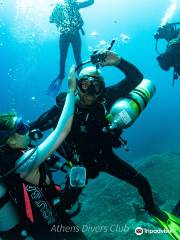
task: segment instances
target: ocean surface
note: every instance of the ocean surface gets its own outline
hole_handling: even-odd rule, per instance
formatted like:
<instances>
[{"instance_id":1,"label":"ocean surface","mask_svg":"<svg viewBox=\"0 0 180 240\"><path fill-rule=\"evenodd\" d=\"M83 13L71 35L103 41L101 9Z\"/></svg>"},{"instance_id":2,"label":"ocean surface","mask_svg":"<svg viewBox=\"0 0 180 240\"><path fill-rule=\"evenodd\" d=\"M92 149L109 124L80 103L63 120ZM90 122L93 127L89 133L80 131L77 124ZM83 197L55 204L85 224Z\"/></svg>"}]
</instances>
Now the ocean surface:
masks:
<instances>
[{"instance_id":1,"label":"ocean surface","mask_svg":"<svg viewBox=\"0 0 180 240\"><path fill-rule=\"evenodd\" d=\"M152 80L156 86L156 93L146 108L141 114L135 123L129 129L125 130L123 135L128 141L129 152L118 150L123 158L138 168L149 180L162 206L170 211L180 196L180 181L179 176L180 166L179 162L180 152L180 79L176 81L173 88L172 83L173 71L166 72L160 69L156 60L156 55L154 34L162 22L174 22L179 21L180 13L180 0L125 0L95 0L94 5L81 10L84 23L85 36L82 36L82 59L87 61L94 48L106 47L114 39L116 40L113 50L125 59L135 64L142 72L145 78ZM0 0L0 113L15 111L27 121L33 121L41 114L47 110L55 103L55 99L46 94L50 82L56 78L59 70L59 37L55 25L49 23L49 17L56 1L48 0ZM116 224L120 227L128 226L128 232L124 231L105 232L105 227L98 232L87 227L86 235L89 239L100 240L124 240L138 239L134 232L135 226L142 226L156 229L158 228L146 214L138 219L132 204L141 201L137 194L135 189L120 181L112 178L104 174L96 180L91 182L85 191L86 195L81 214L74 219L80 225L86 224L92 227L101 224L109 229L112 224ZM112 67L107 67L102 69L107 86L114 84L124 77L122 73ZM168 239L166 234L145 234L141 239L163 240ZM74 59L71 47L68 53L66 65L66 77ZM161 40L158 46L161 52L165 51L167 43ZM67 77L63 82L62 91L67 90Z\"/></svg>"}]
</instances>

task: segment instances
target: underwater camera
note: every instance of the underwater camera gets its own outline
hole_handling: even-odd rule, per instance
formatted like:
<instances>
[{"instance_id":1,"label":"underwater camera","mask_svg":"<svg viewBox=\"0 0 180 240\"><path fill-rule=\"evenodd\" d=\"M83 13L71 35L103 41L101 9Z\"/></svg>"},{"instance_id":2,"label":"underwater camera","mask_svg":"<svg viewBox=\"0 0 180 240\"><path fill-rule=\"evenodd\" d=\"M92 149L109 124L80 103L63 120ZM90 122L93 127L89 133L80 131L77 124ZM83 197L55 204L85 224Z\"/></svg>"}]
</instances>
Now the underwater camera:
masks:
<instances>
[{"instance_id":1,"label":"underwater camera","mask_svg":"<svg viewBox=\"0 0 180 240\"><path fill-rule=\"evenodd\" d=\"M95 50L91 56L91 60L92 64L96 65L97 64L100 62L104 62L106 58L106 53L105 52L101 52L97 50Z\"/></svg>"},{"instance_id":2,"label":"underwater camera","mask_svg":"<svg viewBox=\"0 0 180 240\"><path fill-rule=\"evenodd\" d=\"M104 62L105 60L107 55L106 52L105 52L102 50L95 50L91 56L91 60L92 64L96 65L97 64L100 62ZM114 38L111 43L109 48L106 50L111 50L115 42Z\"/></svg>"},{"instance_id":3,"label":"underwater camera","mask_svg":"<svg viewBox=\"0 0 180 240\"><path fill-rule=\"evenodd\" d=\"M96 68L99 68L99 63L105 61L107 54L104 49L99 49L101 50L94 50L92 56L91 54L90 59L87 60L82 63L76 67L75 72L78 73L82 68L84 66L91 63L94 65L96 65ZM115 40L113 39L110 45L107 50L111 50L115 42Z\"/></svg>"}]
</instances>

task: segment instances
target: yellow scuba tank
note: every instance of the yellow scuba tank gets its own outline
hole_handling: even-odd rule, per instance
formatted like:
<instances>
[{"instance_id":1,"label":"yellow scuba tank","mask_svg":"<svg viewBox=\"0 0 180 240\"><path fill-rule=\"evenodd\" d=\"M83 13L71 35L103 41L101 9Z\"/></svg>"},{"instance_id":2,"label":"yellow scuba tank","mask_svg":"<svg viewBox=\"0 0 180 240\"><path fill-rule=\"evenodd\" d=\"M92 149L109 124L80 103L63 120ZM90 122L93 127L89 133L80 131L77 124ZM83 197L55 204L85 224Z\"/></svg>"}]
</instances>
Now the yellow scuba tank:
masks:
<instances>
[{"instance_id":1,"label":"yellow scuba tank","mask_svg":"<svg viewBox=\"0 0 180 240\"><path fill-rule=\"evenodd\" d=\"M151 98L152 98L154 94L156 89L154 84L149 80L147 79L143 79L143 81L133 90L123 98L118 99L113 105L110 111L110 113L107 117L110 123L110 129L121 128L119 129L124 129L130 127L135 121L140 114L149 102Z\"/></svg>"}]
</instances>

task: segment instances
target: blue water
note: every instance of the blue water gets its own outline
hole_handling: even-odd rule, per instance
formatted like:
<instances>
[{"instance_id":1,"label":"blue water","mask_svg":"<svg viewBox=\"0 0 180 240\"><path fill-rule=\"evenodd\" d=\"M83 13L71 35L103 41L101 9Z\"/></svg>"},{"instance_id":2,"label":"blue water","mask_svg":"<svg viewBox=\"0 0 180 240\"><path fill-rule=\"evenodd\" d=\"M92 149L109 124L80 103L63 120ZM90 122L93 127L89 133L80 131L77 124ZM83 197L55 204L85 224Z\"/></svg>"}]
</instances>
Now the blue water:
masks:
<instances>
[{"instance_id":1,"label":"blue water","mask_svg":"<svg viewBox=\"0 0 180 240\"><path fill-rule=\"evenodd\" d=\"M145 78L151 79L156 85L157 91L151 102L133 126L125 131L124 135L129 141L129 147L131 151L128 153L123 153L127 159L134 159L163 150L169 150L178 149L180 130L179 126L180 120L180 99L179 95L180 87L180 80L176 82L175 87L172 87L172 71L166 72L160 69L156 61L155 42L153 36L159 25L171 1L167 0L145 0L128 0L124 1L120 0L113 0L109 1L95 0L94 5L83 10L82 15L85 23L84 28L86 34L82 39L83 43L82 56L85 61L89 56L89 52L88 47L95 47L99 42L103 40L110 43L113 38L117 39L114 49L117 52L124 58L135 64L143 73ZM55 78L59 70L59 56L58 35L55 27L48 22L48 16L52 10L50 4L54 1L28 0L0 0L0 55L1 59L0 74L0 112L8 112L14 110L26 120L32 121L54 104L54 99L46 95L46 91L50 82ZM113 84L123 78L123 74L110 66L101 70L103 70L107 85ZM67 74L70 66L74 63L71 48L69 50L66 67ZM123 32L131 38L127 43L120 42L120 36ZM170 21L178 21L180 10L178 6ZM67 81L64 81L62 90L67 90ZM92 37L90 33L95 31L100 35ZM165 50L165 44L161 43L160 48ZM29 10L31 5L33 9Z\"/></svg>"}]
</instances>

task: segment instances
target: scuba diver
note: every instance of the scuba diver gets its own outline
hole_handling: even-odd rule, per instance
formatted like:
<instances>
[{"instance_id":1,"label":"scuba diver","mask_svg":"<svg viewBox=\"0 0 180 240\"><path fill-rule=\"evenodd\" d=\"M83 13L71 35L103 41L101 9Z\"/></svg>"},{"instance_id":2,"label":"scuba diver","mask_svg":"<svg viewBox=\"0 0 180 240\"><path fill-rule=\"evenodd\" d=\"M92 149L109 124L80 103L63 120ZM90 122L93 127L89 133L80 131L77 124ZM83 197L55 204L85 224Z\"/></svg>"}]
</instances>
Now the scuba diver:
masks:
<instances>
[{"instance_id":1,"label":"scuba diver","mask_svg":"<svg viewBox=\"0 0 180 240\"><path fill-rule=\"evenodd\" d=\"M49 160L51 155L62 143L69 133L72 125L74 110L76 82L74 72L74 68L72 67L70 72L69 81L69 90L65 98L64 106L56 127L52 133L38 146L37 143L34 147L30 142L32 137L35 141L40 137L40 133L38 131L34 132L30 132L29 126L24 123L16 114L12 113L0 115L0 235L4 239L12 240L17 239L25 240L29 232L36 239L57 239L57 235L53 235L50 230L54 224L60 223L66 226L66 219L61 219L61 209L57 208L58 199L60 192L55 185L52 179L51 173L48 169ZM71 233L66 236L65 233L58 233L59 239L62 235L62 239L76 239L76 233ZM77 233L77 239L85 239L84 235ZM77 228L73 223L69 221L67 226L73 226Z\"/></svg>"},{"instance_id":2,"label":"scuba diver","mask_svg":"<svg viewBox=\"0 0 180 240\"><path fill-rule=\"evenodd\" d=\"M162 221L165 225L170 222L174 221L174 227L170 230L174 233L176 230L175 225L177 221L174 216L161 210L155 203L152 195L152 191L149 182L143 175L113 152L113 148L121 147L126 143L121 137L121 130L115 129L112 131L103 131L109 124L108 118L109 112L114 102L120 98L123 98L140 84L143 79L143 75L135 66L116 54L117 53L107 50L100 53L96 52L91 58L91 62L97 66L90 66L82 69L78 76L77 83L77 87L75 103L75 110L74 119L71 131L69 135L64 142L58 149L58 151L66 160L71 162L74 166L85 166L87 180L96 178L100 172L105 172L136 187L143 199L145 204L145 208L156 220ZM31 123L31 128L38 128L42 131L56 127L57 121L62 110L66 93L60 93L56 99L56 105L39 117L35 122ZM102 73L98 67L99 66L103 67L108 66L112 66L118 69L124 73L126 77L116 84L108 87L106 87ZM79 193L77 195L77 200L80 193L82 189L79 189Z\"/></svg>"},{"instance_id":3,"label":"scuba diver","mask_svg":"<svg viewBox=\"0 0 180 240\"><path fill-rule=\"evenodd\" d=\"M180 77L180 29L176 26L180 24L180 22L176 22L178 23L167 23L167 24L160 27L154 37L155 37L156 41L156 50L159 55L157 58L157 60L160 66L163 70L168 71L172 66L174 70L173 79L173 85L174 87L174 82L177 78L178 80L178 74ZM164 39L168 42L166 51L160 55L157 48L157 44L159 39Z\"/></svg>"},{"instance_id":4,"label":"scuba diver","mask_svg":"<svg viewBox=\"0 0 180 240\"><path fill-rule=\"evenodd\" d=\"M85 34L82 27L84 23L82 19L80 12L79 14L79 9L87 7L93 4L95 0L86 0L82 2L78 2L75 0L62 0L64 1L59 1L55 7L50 17L50 23L55 23L60 34L59 44L60 52L60 71L58 76L50 85L48 91L48 95L53 96L57 96L58 93L60 89L62 82L65 77L65 66L68 50L70 44L72 44L73 51L75 60L77 65L81 64L82 63L81 54L81 39L80 32L81 32L83 36Z\"/></svg>"}]
</instances>

